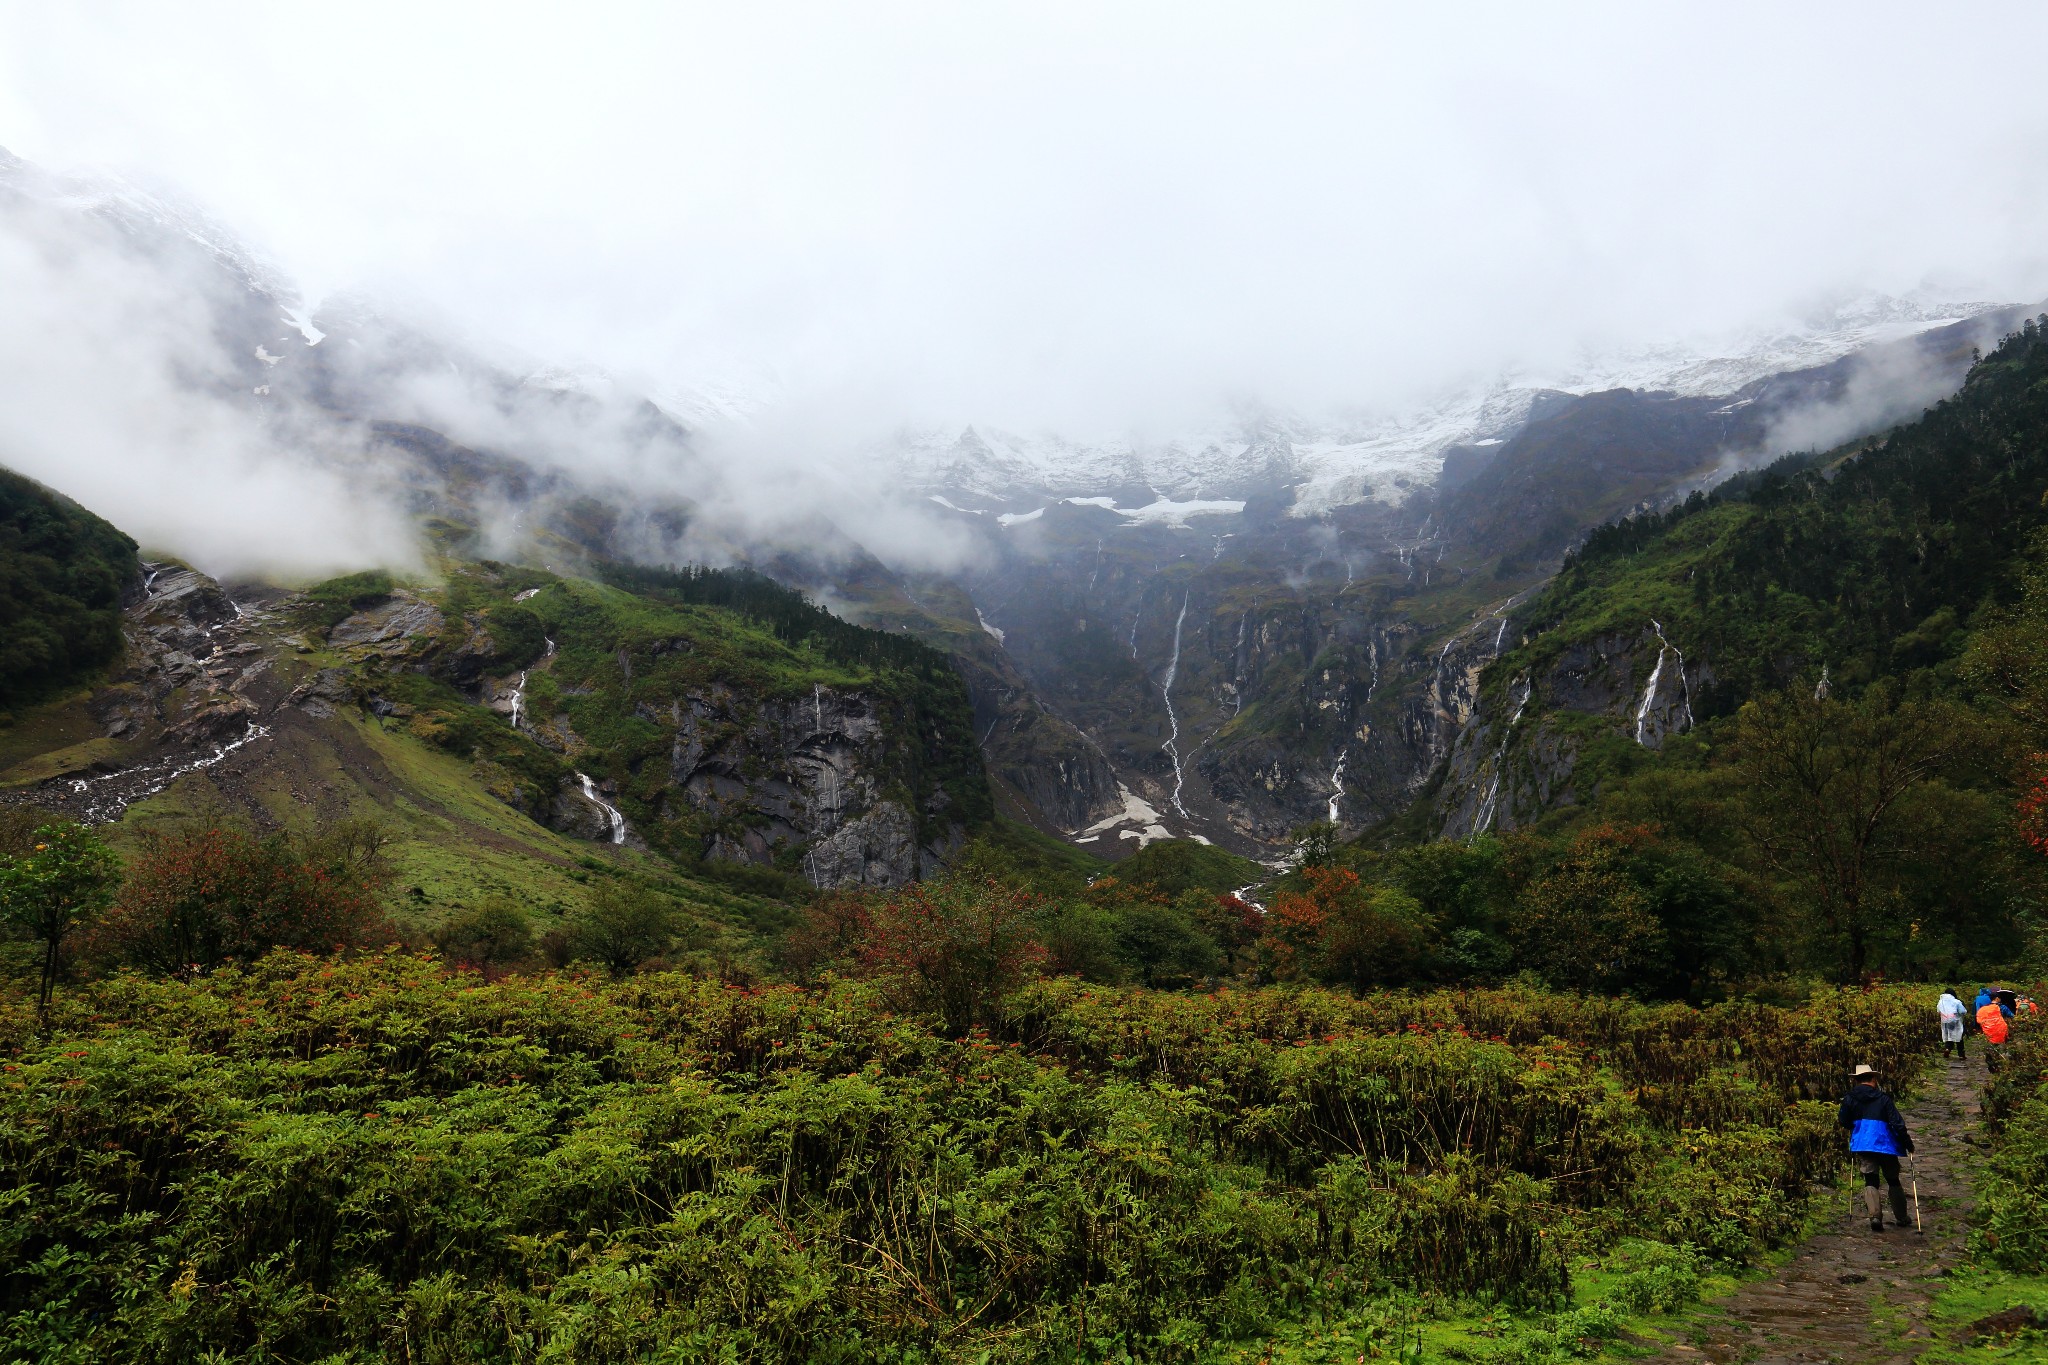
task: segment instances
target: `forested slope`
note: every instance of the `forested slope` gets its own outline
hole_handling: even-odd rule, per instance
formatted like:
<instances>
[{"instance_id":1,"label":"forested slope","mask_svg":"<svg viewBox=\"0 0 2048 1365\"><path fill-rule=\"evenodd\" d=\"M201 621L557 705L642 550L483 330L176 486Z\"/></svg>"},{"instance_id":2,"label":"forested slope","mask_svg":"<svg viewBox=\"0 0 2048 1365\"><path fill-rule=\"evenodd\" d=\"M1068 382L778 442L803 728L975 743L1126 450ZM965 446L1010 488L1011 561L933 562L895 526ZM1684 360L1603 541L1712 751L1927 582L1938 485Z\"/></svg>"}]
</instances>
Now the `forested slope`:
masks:
<instances>
[{"instance_id":1,"label":"forested slope","mask_svg":"<svg viewBox=\"0 0 2048 1365\"><path fill-rule=\"evenodd\" d=\"M0 467L0 712L83 678L110 663L121 652L121 589L136 576L136 544L107 522L30 479Z\"/></svg>"},{"instance_id":2,"label":"forested slope","mask_svg":"<svg viewBox=\"0 0 2048 1365\"><path fill-rule=\"evenodd\" d=\"M1854 449L1789 458L1668 511L1600 528L1517 618L1510 645L1482 676L1481 705L1409 821L1375 832L1378 845L1437 833L1490 846L1497 836L1525 862L1502 935L1529 937L1543 906L1602 943L1640 937L1642 953L1616 948L1606 969L1581 971L1585 984L1633 980L1678 939L1672 900L1632 872L1642 897L1628 904L1590 892L1530 902L1530 889L1581 854L1580 876L1608 875L1622 847L1684 856L1693 884L1741 912L1746 928L1720 950L1697 941L1684 975L1695 981L1804 964L1835 972L1944 970L2013 953L2030 930L2039 869L2015 838L2012 815L2024 753L2042 740L2027 721L2031 675L1995 665L2048 602L2027 591L2048 511L2048 323L2030 321L1976 366L1962 389L1911 424Z\"/></svg>"}]
</instances>

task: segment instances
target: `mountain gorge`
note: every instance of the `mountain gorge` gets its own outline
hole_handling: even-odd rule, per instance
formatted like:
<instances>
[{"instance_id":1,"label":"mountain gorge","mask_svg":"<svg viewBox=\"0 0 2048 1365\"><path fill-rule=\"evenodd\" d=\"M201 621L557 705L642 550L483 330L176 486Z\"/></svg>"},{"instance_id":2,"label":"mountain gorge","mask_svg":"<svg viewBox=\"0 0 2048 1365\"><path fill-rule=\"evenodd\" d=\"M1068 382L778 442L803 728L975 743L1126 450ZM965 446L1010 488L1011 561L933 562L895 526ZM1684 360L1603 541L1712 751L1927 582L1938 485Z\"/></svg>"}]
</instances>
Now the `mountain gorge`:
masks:
<instances>
[{"instance_id":1,"label":"mountain gorge","mask_svg":"<svg viewBox=\"0 0 2048 1365\"><path fill-rule=\"evenodd\" d=\"M202 216L124 187L56 180L14 159L0 165L0 202L23 241L90 246L145 276L208 342L178 361L189 389L417 531L418 559L379 607L395 625L331 623L353 678L367 664L454 687L463 707L503 708L515 660L496 645L446 643L515 604L456 608L424 587L452 564L461 593L484 591L475 572L611 581L628 566L746 565L852 621L924 646L910 692L815 679L807 730L800 686L739 689L703 671L688 686L642 695L655 656L623 640L607 647L639 727L608 734L603 793L638 840L687 827L673 844L835 885L912 876L997 812L1111 859L1166 835L1200 838L1264 859L1285 854L1301 826L1320 818L1351 832L1400 817L1424 797L1456 833L1526 820L1565 779L1556 762L1495 786L1498 738L1519 697L1509 673L1558 587L1543 586L1569 551L1614 517L1655 512L1783 454L1881 432L1960 386L1976 352L2015 325L2023 309L1867 300L1788 332L1762 332L1714 352L1647 349L1546 379L1523 375L1395 417L1328 422L1259 414L1201 436L1143 443L963 432L910 438L878 459L875 496L911 507L904 534L949 548L860 541L821 508L794 507L774 523L730 511L748 474L658 403L600 376L509 362L356 299L308 308L284 279ZM1644 621L1624 641L1587 637L1560 653L1530 705L1611 709L1642 693ZM1730 665L1671 610L1673 664L1628 724L1657 735L1712 707ZM536 819L606 838L579 784L550 769L545 779L490 779ZM540 728L516 737L559 766L588 742L573 723L549 747ZM578 654L565 653L536 680L543 693ZM1546 727L1526 726L1536 749L1562 744ZM161 646L203 665L200 643ZM278 594L251 582L235 603ZM422 704L372 689L392 707Z\"/></svg>"}]
</instances>

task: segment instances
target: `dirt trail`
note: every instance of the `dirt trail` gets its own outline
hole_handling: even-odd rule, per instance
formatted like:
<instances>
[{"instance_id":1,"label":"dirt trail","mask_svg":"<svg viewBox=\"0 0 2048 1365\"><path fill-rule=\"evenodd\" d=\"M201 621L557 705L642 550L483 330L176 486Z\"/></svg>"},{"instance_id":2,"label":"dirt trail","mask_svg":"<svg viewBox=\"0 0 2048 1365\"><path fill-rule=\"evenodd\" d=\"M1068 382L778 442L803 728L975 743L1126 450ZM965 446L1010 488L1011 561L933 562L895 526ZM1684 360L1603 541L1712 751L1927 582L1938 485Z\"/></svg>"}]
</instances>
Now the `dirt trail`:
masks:
<instances>
[{"instance_id":1,"label":"dirt trail","mask_svg":"<svg viewBox=\"0 0 2048 1365\"><path fill-rule=\"evenodd\" d=\"M1966 1066L1945 1061L1910 1104L1900 1105L1918 1149L1901 1175L1910 1190L1917 1179L1924 1233L1892 1228L1887 1205L1885 1232L1872 1234L1862 1202L1860 1177L1848 1191L1834 1196L1836 1213L1829 1227L1803 1244L1776 1276L1746 1286L1718 1304L1689 1344L1672 1345L1656 1360L1724 1365L1783 1365L1840 1362L1844 1365L1905 1365L1931 1344L1925 1317L1942 1268L1960 1262L1971 1204L1968 1170L1978 1137L1976 1125L1984 1077L1982 1056L1973 1056Z\"/></svg>"}]
</instances>

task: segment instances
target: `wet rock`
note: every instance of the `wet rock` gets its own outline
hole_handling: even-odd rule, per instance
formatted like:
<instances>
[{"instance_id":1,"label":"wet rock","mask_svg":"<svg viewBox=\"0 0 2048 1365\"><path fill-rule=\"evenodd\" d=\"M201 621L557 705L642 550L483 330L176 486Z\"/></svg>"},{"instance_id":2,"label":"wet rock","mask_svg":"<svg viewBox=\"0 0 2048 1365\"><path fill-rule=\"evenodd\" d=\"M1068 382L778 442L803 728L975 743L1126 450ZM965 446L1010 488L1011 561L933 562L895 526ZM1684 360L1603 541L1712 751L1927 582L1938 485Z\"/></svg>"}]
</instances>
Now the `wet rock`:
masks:
<instances>
[{"instance_id":1,"label":"wet rock","mask_svg":"<svg viewBox=\"0 0 2048 1365\"><path fill-rule=\"evenodd\" d=\"M334 716L339 708L353 700L353 692L344 673L338 669L330 668L321 670L295 687L286 697L285 704L297 706L310 716L322 719Z\"/></svg>"},{"instance_id":2,"label":"wet rock","mask_svg":"<svg viewBox=\"0 0 2048 1365\"><path fill-rule=\"evenodd\" d=\"M414 640L439 634L446 620L438 609L399 589L385 602L355 613L335 625L328 633L329 643L386 655L406 653Z\"/></svg>"}]
</instances>

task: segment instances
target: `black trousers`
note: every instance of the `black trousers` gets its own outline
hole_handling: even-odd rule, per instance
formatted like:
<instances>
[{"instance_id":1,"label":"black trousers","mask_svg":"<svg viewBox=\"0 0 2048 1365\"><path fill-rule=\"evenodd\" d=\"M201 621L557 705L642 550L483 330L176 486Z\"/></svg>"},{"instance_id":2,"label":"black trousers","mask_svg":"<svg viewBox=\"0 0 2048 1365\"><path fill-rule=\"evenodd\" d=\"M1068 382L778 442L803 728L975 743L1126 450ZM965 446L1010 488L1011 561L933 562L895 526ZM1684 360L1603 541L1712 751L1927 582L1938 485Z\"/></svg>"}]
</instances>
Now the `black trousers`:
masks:
<instances>
[{"instance_id":1,"label":"black trousers","mask_svg":"<svg viewBox=\"0 0 2048 1365\"><path fill-rule=\"evenodd\" d=\"M1903 1226L1908 1222L1906 1194L1900 1180L1900 1158L1895 1154L1860 1152L1854 1154L1866 1186L1874 1190L1879 1186L1880 1175L1888 1187L1889 1201L1895 1224Z\"/></svg>"}]
</instances>

